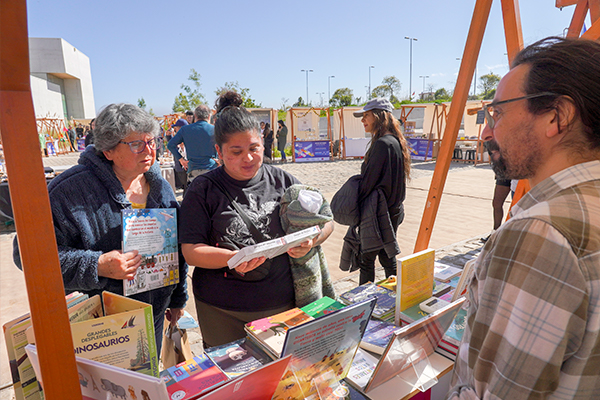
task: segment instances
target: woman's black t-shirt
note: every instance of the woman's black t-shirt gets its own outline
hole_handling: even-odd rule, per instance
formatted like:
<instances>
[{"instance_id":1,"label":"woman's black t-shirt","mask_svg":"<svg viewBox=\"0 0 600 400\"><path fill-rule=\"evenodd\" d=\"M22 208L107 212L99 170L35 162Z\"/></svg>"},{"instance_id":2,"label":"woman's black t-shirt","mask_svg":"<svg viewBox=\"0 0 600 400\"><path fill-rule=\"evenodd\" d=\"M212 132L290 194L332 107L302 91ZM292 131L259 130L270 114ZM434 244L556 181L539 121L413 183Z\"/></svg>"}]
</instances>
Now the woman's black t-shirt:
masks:
<instances>
[{"instance_id":1,"label":"woman's black t-shirt","mask_svg":"<svg viewBox=\"0 0 600 400\"><path fill-rule=\"evenodd\" d=\"M226 196L206 176L219 181L229 192L264 235L270 239L286 235L279 219L280 199L288 187L300 182L290 174L276 167L263 164L255 177L248 181L237 181L232 178L220 167L194 179L185 196L181 209L179 236L180 243L196 244L201 243L214 246L224 242L232 242L242 246L256 244L249 230ZM223 269L207 269L196 267L193 274L193 286L194 296L199 300L217 307L234 311L261 311L281 307L294 301L294 290L288 255L284 254L274 259L268 276L261 281L249 282L226 277Z\"/></svg>"}]
</instances>

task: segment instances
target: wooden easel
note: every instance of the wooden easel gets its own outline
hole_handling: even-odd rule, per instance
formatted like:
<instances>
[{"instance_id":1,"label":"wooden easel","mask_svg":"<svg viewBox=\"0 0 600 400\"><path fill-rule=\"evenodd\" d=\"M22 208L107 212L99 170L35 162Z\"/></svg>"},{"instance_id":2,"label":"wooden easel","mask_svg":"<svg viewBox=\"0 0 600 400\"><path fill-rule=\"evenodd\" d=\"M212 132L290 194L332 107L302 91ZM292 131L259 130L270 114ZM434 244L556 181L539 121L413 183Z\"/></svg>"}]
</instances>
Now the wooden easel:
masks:
<instances>
[{"instance_id":1,"label":"wooden easel","mask_svg":"<svg viewBox=\"0 0 600 400\"><path fill-rule=\"evenodd\" d=\"M415 246L414 252L422 251L428 247L442 195L467 98L489 15L493 0L477 0L467 38L452 102L437 161L426 202ZM585 17L589 9L592 22L592 26L580 37L597 41L600 37L600 0L556 0L556 7L560 8L576 4L576 6L567 37L579 37ZM501 0L505 35L509 64L523 47L523 42L518 0Z\"/></svg>"}]
</instances>

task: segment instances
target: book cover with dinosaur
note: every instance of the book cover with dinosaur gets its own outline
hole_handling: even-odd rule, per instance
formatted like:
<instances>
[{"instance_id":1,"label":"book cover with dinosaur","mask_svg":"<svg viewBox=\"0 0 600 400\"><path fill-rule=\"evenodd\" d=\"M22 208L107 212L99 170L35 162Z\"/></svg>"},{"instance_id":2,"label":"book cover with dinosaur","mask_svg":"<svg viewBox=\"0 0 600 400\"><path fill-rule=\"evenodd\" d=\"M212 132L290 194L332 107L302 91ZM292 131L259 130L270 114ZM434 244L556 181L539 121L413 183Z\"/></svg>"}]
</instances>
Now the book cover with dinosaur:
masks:
<instances>
[{"instance_id":1,"label":"book cover with dinosaur","mask_svg":"<svg viewBox=\"0 0 600 400\"><path fill-rule=\"evenodd\" d=\"M75 354L77 356L157 377L159 376L158 359L154 331L154 323L151 305L129 298L108 292L103 292L102 297L104 309L104 315L97 318L71 324Z\"/></svg>"}]
</instances>

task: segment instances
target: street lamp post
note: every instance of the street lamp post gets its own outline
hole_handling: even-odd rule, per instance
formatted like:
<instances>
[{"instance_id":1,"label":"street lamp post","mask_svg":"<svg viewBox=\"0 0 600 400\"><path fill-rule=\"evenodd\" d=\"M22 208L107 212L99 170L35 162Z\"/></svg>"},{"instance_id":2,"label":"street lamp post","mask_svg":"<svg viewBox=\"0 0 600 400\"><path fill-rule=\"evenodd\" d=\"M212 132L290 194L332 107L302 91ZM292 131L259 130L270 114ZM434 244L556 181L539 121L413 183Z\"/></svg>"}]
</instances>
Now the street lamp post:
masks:
<instances>
[{"instance_id":1,"label":"street lamp post","mask_svg":"<svg viewBox=\"0 0 600 400\"><path fill-rule=\"evenodd\" d=\"M430 77L428 76L419 76L419 78L423 78L423 97L425 93L425 79Z\"/></svg>"},{"instance_id":2,"label":"street lamp post","mask_svg":"<svg viewBox=\"0 0 600 400\"><path fill-rule=\"evenodd\" d=\"M328 76L328 106L330 106L330 100L331 96L330 91L330 78L335 78L335 76Z\"/></svg>"},{"instance_id":3,"label":"street lamp post","mask_svg":"<svg viewBox=\"0 0 600 400\"><path fill-rule=\"evenodd\" d=\"M308 70L310 69L304 70L304 69L300 71L302 72L306 72L306 104L308 107L309 103L309 98L308 100L309 95L308 76L309 72L315 72L312 70Z\"/></svg>"},{"instance_id":4,"label":"street lamp post","mask_svg":"<svg viewBox=\"0 0 600 400\"><path fill-rule=\"evenodd\" d=\"M417 38L405 37L405 39L409 40L410 44L410 67L409 86L409 98L412 99L412 43L413 41L417 41Z\"/></svg>"},{"instance_id":5,"label":"street lamp post","mask_svg":"<svg viewBox=\"0 0 600 400\"><path fill-rule=\"evenodd\" d=\"M375 67L373 66L369 66L369 80L368 95L368 99L366 100L370 100L371 98L371 69Z\"/></svg>"}]
</instances>

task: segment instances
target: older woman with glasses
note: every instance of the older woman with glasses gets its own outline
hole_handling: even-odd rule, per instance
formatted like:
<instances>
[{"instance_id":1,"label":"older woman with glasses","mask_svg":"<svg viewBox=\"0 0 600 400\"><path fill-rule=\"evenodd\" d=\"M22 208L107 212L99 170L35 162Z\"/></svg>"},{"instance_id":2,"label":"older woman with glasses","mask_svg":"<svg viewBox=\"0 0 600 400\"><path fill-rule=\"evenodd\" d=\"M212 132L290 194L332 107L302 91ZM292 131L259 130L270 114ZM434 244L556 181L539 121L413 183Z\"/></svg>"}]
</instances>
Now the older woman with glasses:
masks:
<instances>
[{"instance_id":1,"label":"older woman with glasses","mask_svg":"<svg viewBox=\"0 0 600 400\"><path fill-rule=\"evenodd\" d=\"M152 116L134 105L126 104L111 104L105 108L95 120L94 144L87 147L80 157L79 164L59 175L49 183L49 194L60 261L66 294L79 291L93 296L108 291L123 295L123 280L132 278L141 262L141 256L135 251L125 253L121 252L122 230L121 210L135 208L180 208L169 184L162 178L159 166L155 163L156 139L159 132L159 125ZM179 284L136 294L131 298L151 304L153 308L156 343L160 351L164 314L174 324L181 315L187 299L186 282L187 266L180 254L179 275L181 279ZM17 249L15 245L15 263L20 266Z\"/></svg>"}]
</instances>

